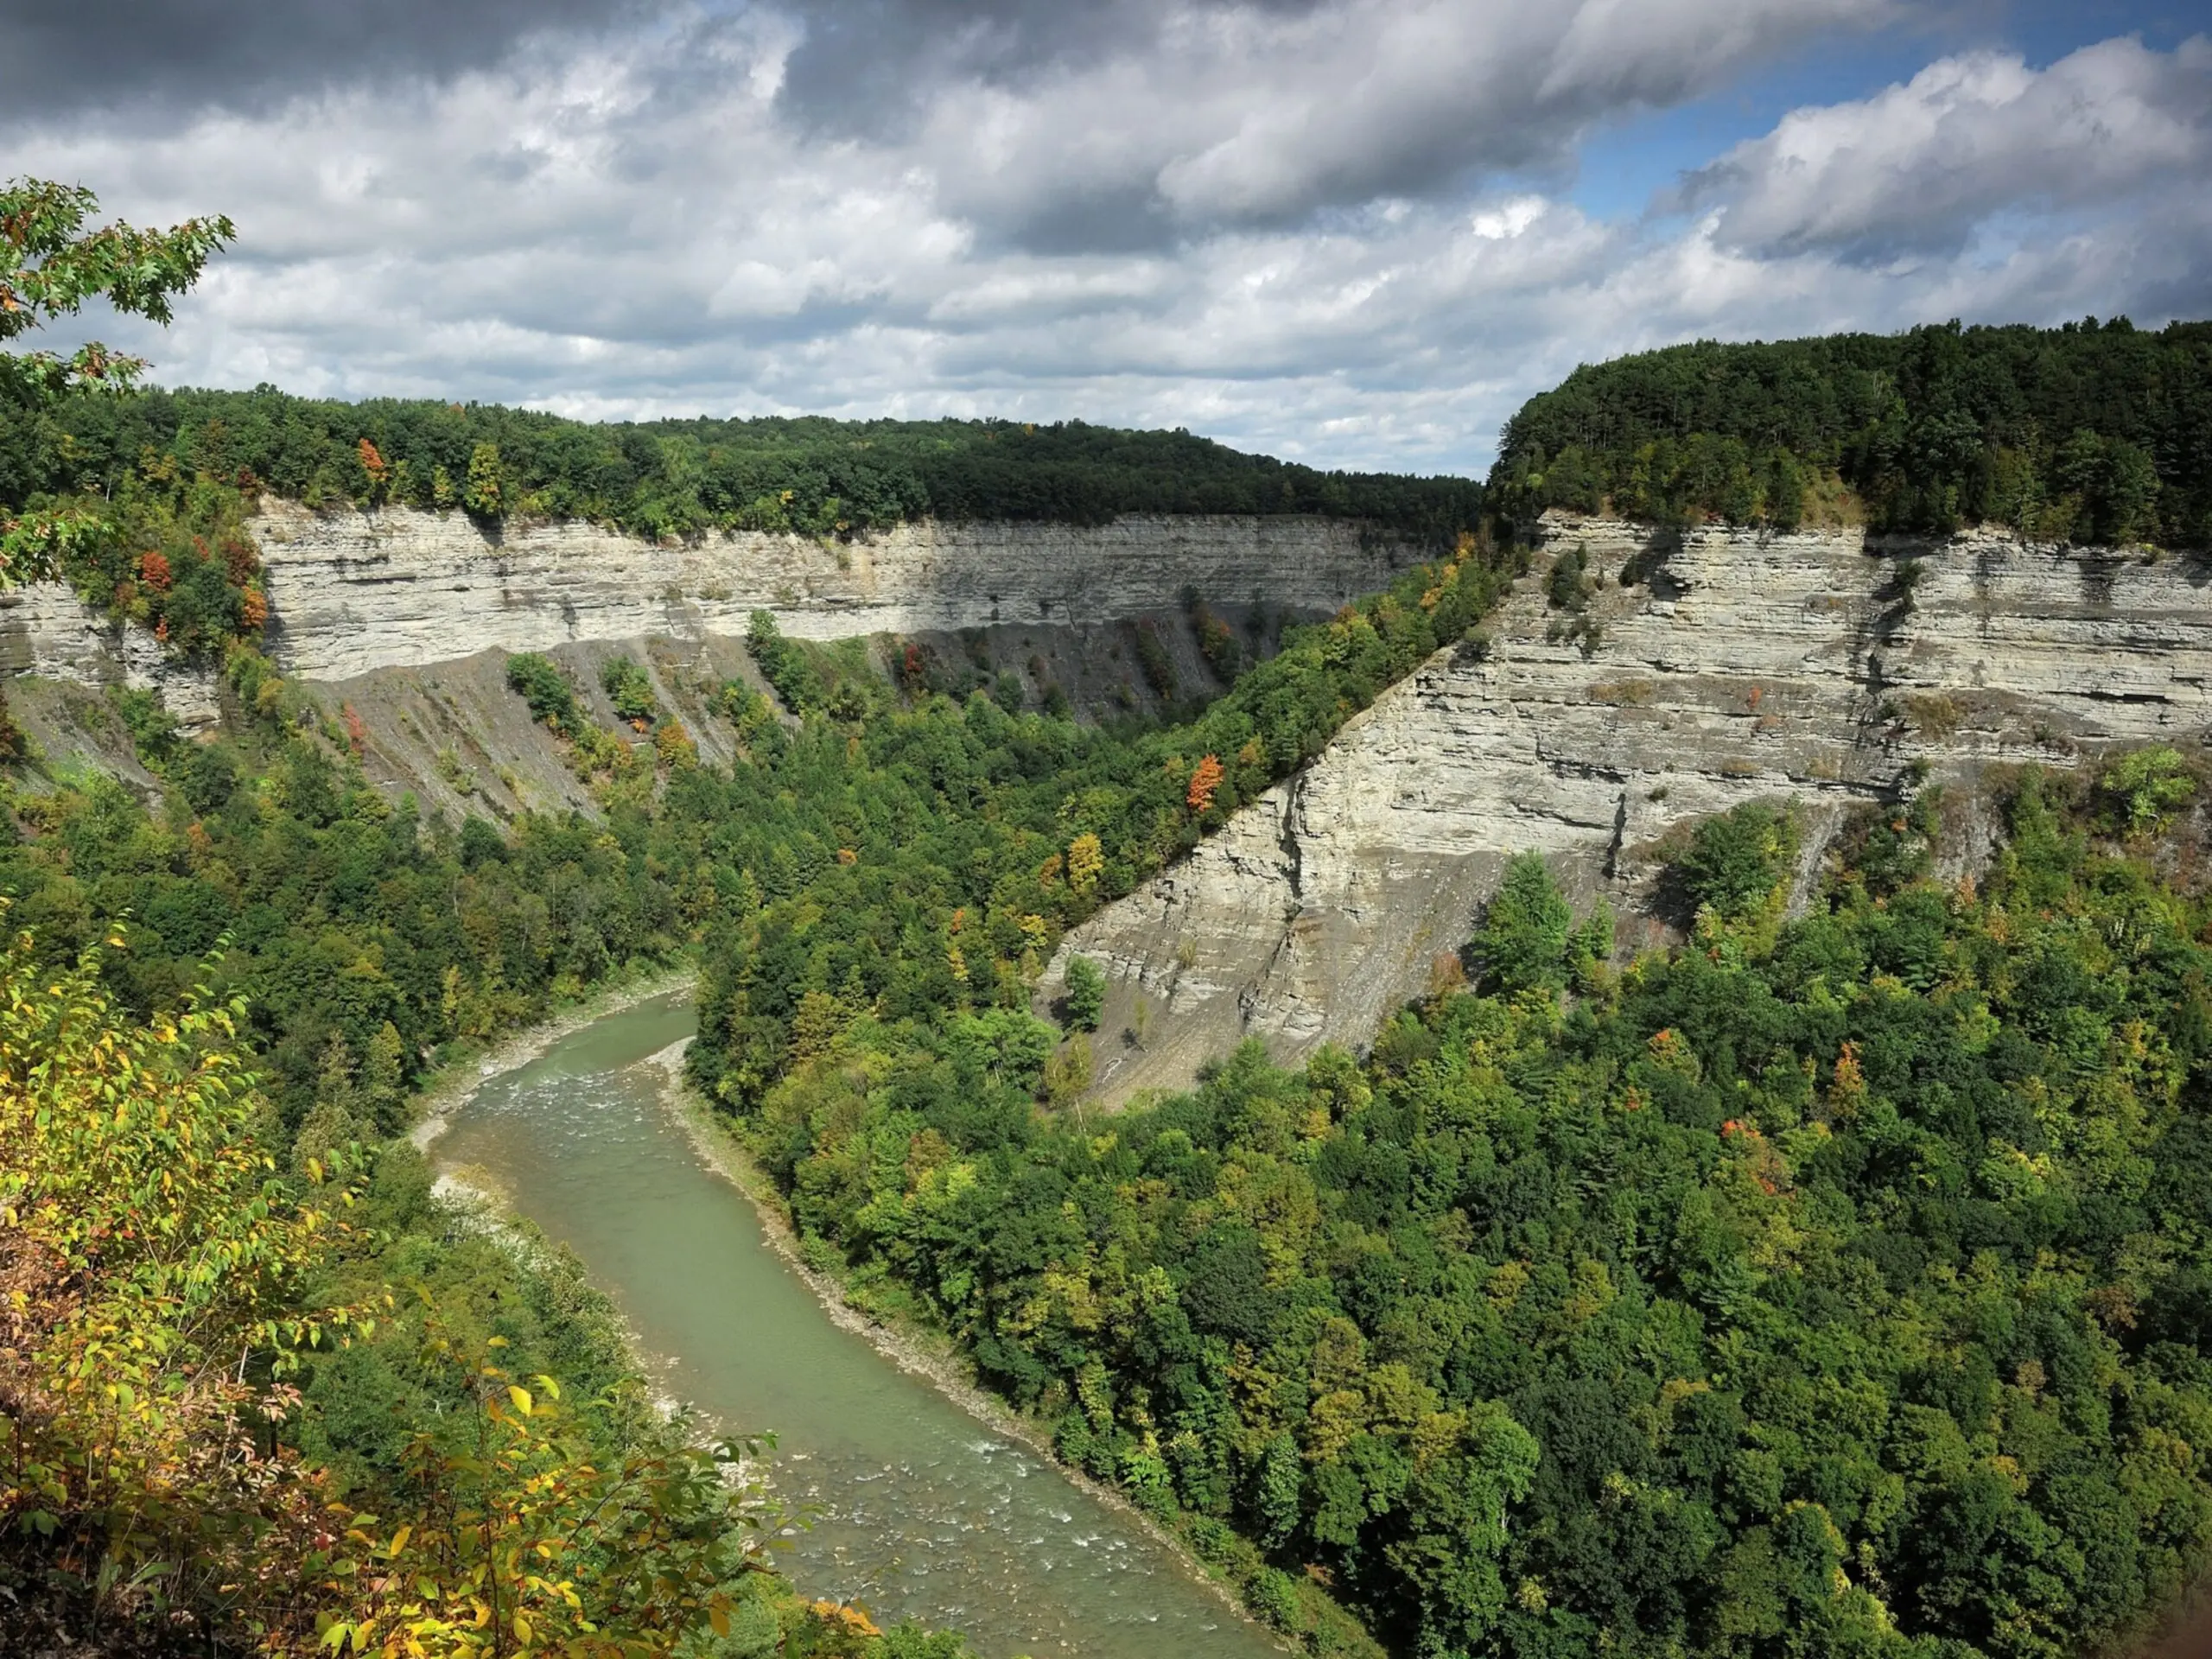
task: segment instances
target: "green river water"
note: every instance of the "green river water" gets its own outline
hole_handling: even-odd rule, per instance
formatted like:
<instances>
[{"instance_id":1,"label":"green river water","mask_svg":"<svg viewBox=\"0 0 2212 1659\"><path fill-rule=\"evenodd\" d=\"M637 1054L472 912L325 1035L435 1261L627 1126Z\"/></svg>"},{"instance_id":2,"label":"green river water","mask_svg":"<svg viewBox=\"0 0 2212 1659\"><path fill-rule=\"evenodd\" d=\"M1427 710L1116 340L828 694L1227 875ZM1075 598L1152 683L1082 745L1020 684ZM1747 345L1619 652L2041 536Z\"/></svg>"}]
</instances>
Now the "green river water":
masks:
<instances>
[{"instance_id":1,"label":"green river water","mask_svg":"<svg viewBox=\"0 0 2212 1659\"><path fill-rule=\"evenodd\" d=\"M807 1595L861 1602L883 1624L906 1618L963 1631L984 1659L1073 1653L1108 1659L1255 1659L1281 1651L1260 1630L1237 1617L1130 1518L1089 1496L1045 1460L1001 1437L829 1318L804 1284L767 1243L750 1201L702 1158L665 1096L666 1072L647 1058L691 1033L689 999L677 994L610 1014L558 1042L534 1063L485 1080L431 1149L438 1169L466 1178L474 1171L551 1238L571 1248L627 1317L668 1388L730 1432L774 1432L773 1488L787 1504L811 1509L815 1524L792 1535L782 1563Z\"/></svg>"}]
</instances>

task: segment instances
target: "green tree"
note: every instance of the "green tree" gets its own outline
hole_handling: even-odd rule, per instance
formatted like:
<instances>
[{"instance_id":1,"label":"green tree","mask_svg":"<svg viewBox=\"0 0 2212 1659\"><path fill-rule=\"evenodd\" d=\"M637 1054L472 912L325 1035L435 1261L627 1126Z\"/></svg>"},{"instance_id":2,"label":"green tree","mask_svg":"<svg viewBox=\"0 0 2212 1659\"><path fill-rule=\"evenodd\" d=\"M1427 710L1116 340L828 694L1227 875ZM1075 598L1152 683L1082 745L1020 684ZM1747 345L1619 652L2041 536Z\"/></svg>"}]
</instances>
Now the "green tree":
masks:
<instances>
[{"instance_id":1,"label":"green tree","mask_svg":"<svg viewBox=\"0 0 2212 1659\"><path fill-rule=\"evenodd\" d=\"M1506 991L1563 988L1567 982L1569 939L1573 925L1572 912L1541 855L1526 852L1508 860L1500 889L1487 908L1475 948L1486 979Z\"/></svg>"},{"instance_id":2,"label":"green tree","mask_svg":"<svg viewBox=\"0 0 2212 1659\"><path fill-rule=\"evenodd\" d=\"M1567 963L1572 982L1577 991L1587 993L1599 988L1615 947L1615 915L1610 904L1600 897L1584 922L1575 929L1567 947Z\"/></svg>"},{"instance_id":3,"label":"green tree","mask_svg":"<svg viewBox=\"0 0 2212 1659\"><path fill-rule=\"evenodd\" d=\"M480 442L474 445L468 464L462 504L467 512L484 518L499 518L505 511L504 468L498 444L493 442Z\"/></svg>"},{"instance_id":4,"label":"green tree","mask_svg":"<svg viewBox=\"0 0 2212 1659\"><path fill-rule=\"evenodd\" d=\"M1094 960L1078 953L1071 957L1065 969L1065 1002L1071 1023L1084 1032L1095 1032L1098 1027L1107 989L1106 976Z\"/></svg>"},{"instance_id":5,"label":"green tree","mask_svg":"<svg viewBox=\"0 0 2212 1659\"><path fill-rule=\"evenodd\" d=\"M1797 842L1794 819L1786 810L1752 802L1700 823L1694 833L1691 846L1678 866L1685 893L1694 906L1710 908L1724 918L1741 918L1763 904L1786 877Z\"/></svg>"},{"instance_id":6,"label":"green tree","mask_svg":"<svg viewBox=\"0 0 2212 1659\"><path fill-rule=\"evenodd\" d=\"M2197 785L2180 753L2168 747L2155 746L2126 753L2112 760L2098 780L2099 791L2107 804L2107 821L2126 834L2141 834L2161 828L2174 811L2194 798Z\"/></svg>"},{"instance_id":7,"label":"green tree","mask_svg":"<svg viewBox=\"0 0 2212 1659\"><path fill-rule=\"evenodd\" d=\"M1386 1551L1391 1565L1421 1587L1428 1630L1449 1649L1465 1649L1481 1639L1507 1599L1499 1564L1507 1547L1507 1506L1528 1496L1541 1456L1539 1443L1501 1404L1480 1402L1469 1411L1455 1449L1434 1453L1417 1465L1405 1495L1405 1534Z\"/></svg>"},{"instance_id":8,"label":"green tree","mask_svg":"<svg viewBox=\"0 0 2212 1659\"><path fill-rule=\"evenodd\" d=\"M78 314L87 299L104 298L115 310L167 325L173 318L173 301L194 285L209 258L233 238L234 228L224 216L188 219L164 232L137 229L120 221L88 229L87 222L99 210L97 198L85 188L34 179L16 179L0 187L0 345L14 341L51 321ZM92 340L67 357L48 351L0 351L0 411L52 405L73 391L125 388L141 375L148 365ZM67 504L0 518L0 586L54 575L72 552L105 535L105 516L91 505Z\"/></svg>"},{"instance_id":9,"label":"green tree","mask_svg":"<svg viewBox=\"0 0 2212 1659\"><path fill-rule=\"evenodd\" d=\"M0 342L12 341L50 321L78 313L86 300L103 297L114 309L166 326L173 318L173 301L196 283L208 258L234 238L234 227L224 216L188 219L163 232L137 229L120 221L87 230L86 221L98 212L98 198L86 188L35 179L16 179L0 187ZM67 358L45 351L0 353L0 389L50 398L84 387L118 388L137 379L147 365L145 360L117 353L98 342L87 342Z\"/></svg>"}]
</instances>

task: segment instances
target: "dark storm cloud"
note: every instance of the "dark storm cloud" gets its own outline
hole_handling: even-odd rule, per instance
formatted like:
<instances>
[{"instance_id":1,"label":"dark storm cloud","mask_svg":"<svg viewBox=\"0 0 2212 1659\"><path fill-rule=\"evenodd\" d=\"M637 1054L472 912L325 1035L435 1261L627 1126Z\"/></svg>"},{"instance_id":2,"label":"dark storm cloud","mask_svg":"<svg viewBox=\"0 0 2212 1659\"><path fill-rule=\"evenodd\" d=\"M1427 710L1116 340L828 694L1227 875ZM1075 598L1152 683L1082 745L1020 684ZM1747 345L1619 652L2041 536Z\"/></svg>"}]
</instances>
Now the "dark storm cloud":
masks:
<instances>
[{"instance_id":1,"label":"dark storm cloud","mask_svg":"<svg viewBox=\"0 0 2212 1659\"><path fill-rule=\"evenodd\" d=\"M804 21L806 35L787 61L779 103L796 119L810 128L879 137L895 134L912 123L939 82L950 78L1005 86L1041 68L1157 47L1164 32L1212 13L1239 10L1289 16L1313 10L1320 0L806 0L791 10Z\"/></svg>"},{"instance_id":2,"label":"dark storm cloud","mask_svg":"<svg viewBox=\"0 0 2212 1659\"><path fill-rule=\"evenodd\" d=\"M437 79L498 62L526 35L566 29L603 27L655 10L655 0L9 0L0 22L0 120L15 121L82 113L163 116L208 106L250 110L333 84L394 76Z\"/></svg>"}]
</instances>

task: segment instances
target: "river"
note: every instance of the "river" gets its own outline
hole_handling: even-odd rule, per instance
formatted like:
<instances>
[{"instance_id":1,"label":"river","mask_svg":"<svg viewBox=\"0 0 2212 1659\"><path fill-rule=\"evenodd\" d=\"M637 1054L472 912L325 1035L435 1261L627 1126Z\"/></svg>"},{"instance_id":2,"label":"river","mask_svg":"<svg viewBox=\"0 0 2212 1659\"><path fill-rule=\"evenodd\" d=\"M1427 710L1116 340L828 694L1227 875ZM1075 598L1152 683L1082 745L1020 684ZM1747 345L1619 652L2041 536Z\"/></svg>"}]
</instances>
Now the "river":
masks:
<instances>
[{"instance_id":1,"label":"river","mask_svg":"<svg viewBox=\"0 0 2212 1659\"><path fill-rule=\"evenodd\" d=\"M1103 1659L1260 1659L1281 1649L1232 1611L1135 1520L1083 1491L1051 1464L1001 1437L831 1319L766 1237L751 1202L702 1156L666 1097L666 1072L649 1058L692 1032L689 995L677 992L612 1014L559 1040L532 1063L485 1080L431 1148L439 1172L479 1180L577 1255L626 1315L665 1386L730 1432L773 1432L773 1488L787 1504L812 1510L815 1524L793 1535L782 1565L806 1595L861 1603L885 1624L905 1618L964 1632L982 1659L1077 1653Z\"/></svg>"}]
</instances>

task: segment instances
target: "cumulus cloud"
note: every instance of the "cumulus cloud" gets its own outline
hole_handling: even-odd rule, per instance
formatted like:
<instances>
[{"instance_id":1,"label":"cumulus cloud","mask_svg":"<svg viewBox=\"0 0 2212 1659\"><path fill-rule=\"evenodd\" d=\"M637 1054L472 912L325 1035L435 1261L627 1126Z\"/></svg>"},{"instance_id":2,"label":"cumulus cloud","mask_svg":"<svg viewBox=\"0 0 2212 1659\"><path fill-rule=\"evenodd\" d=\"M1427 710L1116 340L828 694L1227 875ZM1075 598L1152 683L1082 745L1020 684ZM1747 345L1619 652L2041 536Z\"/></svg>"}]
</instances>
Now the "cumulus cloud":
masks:
<instances>
[{"instance_id":1,"label":"cumulus cloud","mask_svg":"<svg viewBox=\"0 0 2212 1659\"><path fill-rule=\"evenodd\" d=\"M951 45L918 118L918 142L961 211L1014 241L1055 248L1174 240L1210 226L1294 222L1319 209L1455 192L1500 171L1565 175L1576 143L1595 124L1705 94L1755 63L1829 30L1871 26L1889 16L1889 0L1600 0L1547 7L1466 5L1464 0L1333 0L1312 5L1112 5L1128 27L1007 79L987 53L972 65Z\"/></svg>"},{"instance_id":2,"label":"cumulus cloud","mask_svg":"<svg viewBox=\"0 0 2212 1659\"><path fill-rule=\"evenodd\" d=\"M1791 112L1770 134L1738 146L1687 184L1685 202L1719 207L1719 235L1732 246L1774 253L1824 250L1859 263L1962 250L1993 214L2037 208L2109 207L2141 192L2190 194L2212 171L2212 38L2198 35L2164 54L2127 37L2087 47L2037 72L2016 55L1982 54L1943 59L1872 99Z\"/></svg>"},{"instance_id":3,"label":"cumulus cloud","mask_svg":"<svg viewBox=\"0 0 2212 1659\"><path fill-rule=\"evenodd\" d=\"M1910 200L1867 199L1815 232L1777 207L1789 134L1878 130L1883 99L1932 103L2002 60L1959 59L1870 101L1796 111L1688 183L1687 216L1605 220L1567 199L1576 135L1620 110L1676 104L1808 31L1874 16L1855 0L1564 3L1542 15L1408 0L1287 0L1264 8L1108 0L1106 21L1068 21L1023 0L957 9L989 28L935 40L936 67L893 119L857 119L799 73L834 23L863 82L867 23L894 41L939 14L919 0L855 3L810 16L766 8L657 13L652 25L518 35L495 59L434 75L334 81L265 105L235 99L172 116L159 143L113 123L22 115L4 135L11 170L83 180L140 221L226 210L242 234L162 339L99 323L172 383L276 384L307 393L500 398L588 416L741 412L1010 416L1181 426L1325 464L1479 469L1518 401L1584 360L1695 335L1767 336L1957 316L2042 319L2130 309L2142 321L2212 308L2212 206L2198 162L2158 162L2146 110L2189 135L2184 83L2202 71L2200 43L2164 55L2122 41L2024 75L2046 112L2060 88L2131 138L2133 162L2057 194L2047 168L2008 173L1985 160L1993 143L1960 148L1969 238L1902 264L1860 257L1849 227L1910 218ZM1892 168L1936 166L1943 140L1896 149ZM2124 204L2158 189L2156 213Z\"/></svg>"}]
</instances>

